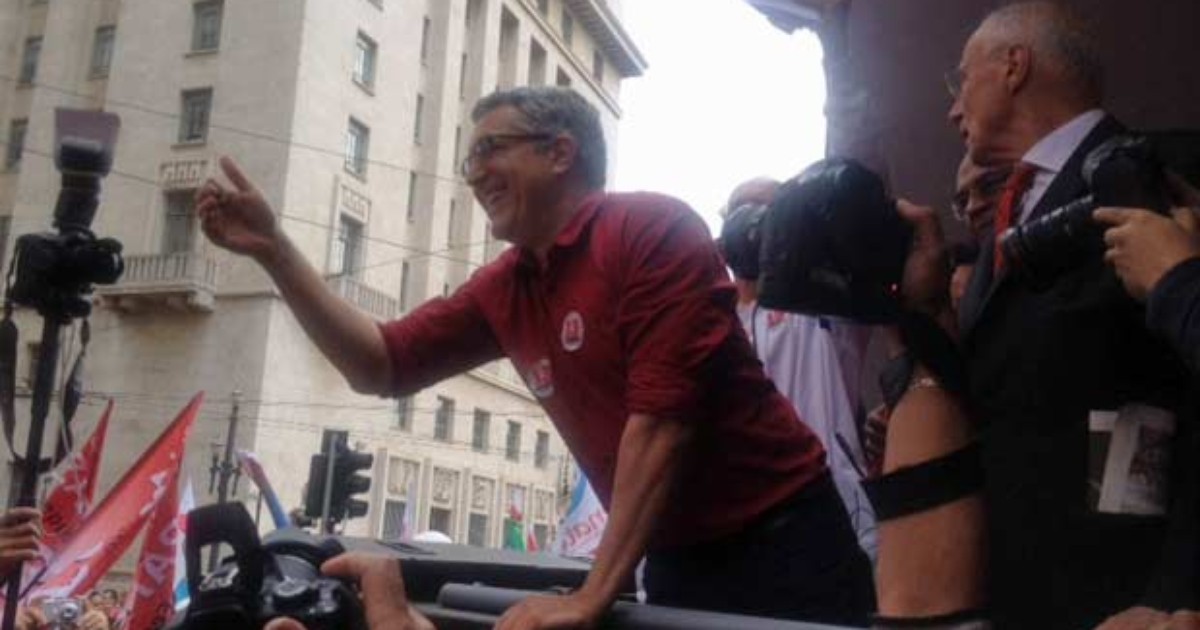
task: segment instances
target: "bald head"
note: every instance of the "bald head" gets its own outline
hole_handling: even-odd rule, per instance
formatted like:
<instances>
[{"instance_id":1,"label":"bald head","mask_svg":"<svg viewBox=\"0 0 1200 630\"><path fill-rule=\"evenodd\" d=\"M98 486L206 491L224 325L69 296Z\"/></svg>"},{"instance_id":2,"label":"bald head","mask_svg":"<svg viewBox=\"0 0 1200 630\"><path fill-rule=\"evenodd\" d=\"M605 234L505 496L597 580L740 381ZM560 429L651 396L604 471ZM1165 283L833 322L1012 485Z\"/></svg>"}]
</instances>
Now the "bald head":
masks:
<instances>
[{"instance_id":1,"label":"bald head","mask_svg":"<svg viewBox=\"0 0 1200 630\"><path fill-rule=\"evenodd\" d=\"M999 8L985 18L972 37L991 51L1010 46L1023 46L1030 50L1035 61L1033 80L1040 80L1055 90L1079 99L1087 106L1099 105L1103 95L1103 69L1095 39L1087 20L1079 13L1061 3L1039 1L1016 3Z\"/></svg>"},{"instance_id":2,"label":"bald head","mask_svg":"<svg viewBox=\"0 0 1200 630\"><path fill-rule=\"evenodd\" d=\"M779 181L766 177L758 177L739 184L732 192L726 205L727 211L731 212L740 206L751 203L765 205L771 202L780 185Z\"/></svg>"}]
</instances>

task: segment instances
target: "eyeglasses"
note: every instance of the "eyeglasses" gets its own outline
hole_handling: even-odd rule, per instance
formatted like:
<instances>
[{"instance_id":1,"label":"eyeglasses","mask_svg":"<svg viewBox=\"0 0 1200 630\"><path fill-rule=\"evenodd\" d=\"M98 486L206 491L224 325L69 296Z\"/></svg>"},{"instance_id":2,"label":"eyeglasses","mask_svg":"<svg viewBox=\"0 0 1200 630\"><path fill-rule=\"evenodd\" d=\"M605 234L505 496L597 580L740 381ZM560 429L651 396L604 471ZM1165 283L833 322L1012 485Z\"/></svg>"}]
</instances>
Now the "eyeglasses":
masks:
<instances>
[{"instance_id":1,"label":"eyeglasses","mask_svg":"<svg viewBox=\"0 0 1200 630\"><path fill-rule=\"evenodd\" d=\"M501 150L526 142L544 141L553 138L552 134L546 133L509 133L483 136L476 141L460 164L460 174L465 178L483 161L491 157Z\"/></svg>"},{"instance_id":2,"label":"eyeglasses","mask_svg":"<svg viewBox=\"0 0 1200 630\"><path fill-rule=\"evenodd\" d=\"M954 99L958 99L962 91L963 84L966 78L966 73L961 69L957 68L944 73L943 78L949 95Z\"/></svg>"},{"instance_id":3,"label":"eyeglasses","mask_svg":"<svg viewBox=\"0 0 1200 630\"><path fill-rule=\"evenodd\" d=\"M981 199L988 203L993 202L997 199L1010 175L1012 169L1004 168L994 168L986 171L965 187L954 192L951 207L955 217L960 220L968 220L968 213L972 199Z\"/></svg>"}]
</instances>

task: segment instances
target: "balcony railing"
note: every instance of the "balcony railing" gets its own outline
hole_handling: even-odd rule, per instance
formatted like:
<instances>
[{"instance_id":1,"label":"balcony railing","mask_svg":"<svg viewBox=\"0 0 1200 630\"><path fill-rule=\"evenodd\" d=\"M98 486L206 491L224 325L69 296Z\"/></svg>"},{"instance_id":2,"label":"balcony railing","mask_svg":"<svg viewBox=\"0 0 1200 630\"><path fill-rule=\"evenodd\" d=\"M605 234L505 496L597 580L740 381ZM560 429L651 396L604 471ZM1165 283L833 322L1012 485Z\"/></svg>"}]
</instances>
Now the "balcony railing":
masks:
<instances>
[{"instance_id":1,"label":"balcony railing","mask_svg":"<svg viewBox=\"0 0 1200 630\"><path fill-rule=\"evenodd\" d=\"M349 276L339 274L327 277L328 284L335 292L360 309L376 318L384 321L396 318L400 312L398 300L360 281Z\"/></svg>"},{"instance_id":2,"label":"balcony railing","mask_svg":"<svg viewBox=\"0 0 1200 630\"><path fill-rule=\"evenodd\" d=\"M98 286L96 292L109 305L118 310L133 311L152 305L163 305L182 310L213 311L214 297L218 281L218 266L216 261L200 253L184 252L182 253L134 255L125 257L125 271L120 281L113 286Z\"/></svg>"}]
</instances>

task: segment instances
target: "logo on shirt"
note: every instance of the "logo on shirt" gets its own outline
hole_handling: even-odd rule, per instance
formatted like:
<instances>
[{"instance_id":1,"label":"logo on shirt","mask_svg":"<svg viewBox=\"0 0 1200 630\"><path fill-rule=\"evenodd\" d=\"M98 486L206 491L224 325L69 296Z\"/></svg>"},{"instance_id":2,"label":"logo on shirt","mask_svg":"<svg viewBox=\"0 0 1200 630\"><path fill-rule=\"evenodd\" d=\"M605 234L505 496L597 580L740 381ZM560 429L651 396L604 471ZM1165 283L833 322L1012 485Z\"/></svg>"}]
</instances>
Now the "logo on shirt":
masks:
<instances>
[{"instance_id":1,"label":"logo on shirt","mask_svg":"<svg viewBox=\"0 0 1200 630\"><path fill-rule=\"evenodd\" d=\"M533 394L539 398L548 398L554 394L554 387L550 359L544 358L534 363L532 367L528 370L525 377L527 385Z\"/></svg>"},{"instance_id":2,"label":"logo on shirt","mask_svg":"<svg viewBox=\"0 0 1200 630\"><path fill-rule=\"evenodd\" d=\"M574 352L583 346L585 332L583 319L578 311L571 311L566 316L563 321L560 338L563 349L568 352Z\"/></svg>"},{"instance_id":3,"label":"logo on shirt","mask_svg":"<svg viewBox=\"0 0 1200 630\"><path fill-rule=\"evenodd\" d=\"M783 322L786 313L782 311L770 310L767 314L767 322L768 328L774 328Z\"/></svg>"}]
</instances>

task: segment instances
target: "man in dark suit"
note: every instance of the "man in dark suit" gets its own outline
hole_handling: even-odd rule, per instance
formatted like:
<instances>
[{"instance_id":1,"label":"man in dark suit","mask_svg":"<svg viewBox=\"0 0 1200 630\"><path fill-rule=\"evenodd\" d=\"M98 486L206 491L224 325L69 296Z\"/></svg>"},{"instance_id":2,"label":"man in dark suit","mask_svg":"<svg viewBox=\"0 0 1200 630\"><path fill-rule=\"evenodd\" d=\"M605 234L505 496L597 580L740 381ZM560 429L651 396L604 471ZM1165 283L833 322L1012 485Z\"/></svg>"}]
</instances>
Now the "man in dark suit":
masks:
<instances>
[{"instance_id":1,"label":"man in dark suit","mask_svg":"<svg viewBox=\"0 0 1200 630\"><path fill-rule=\"evenodd\" d=\"M959 330L968 365L972 403L981 425L990 531L991 607L998 628L1021 628L1146 628L1167 618L1163 612L1189 606L1179 593L1192 591L1179 575L1161 575L1158 566L1167 538L1164 515L1171 509L1168 464L1172 444L1178 444L1183 427L1174 421L1185 386L1185 370L1168 348L1144 329L1142 312L1099 256L1057 277L1049 288L1038 290L1016 277L994 240L1006 227L1034 220L1087 192L1080 168L1089 151L1124 128L1102 110L1102 71L1089 33L1079 16L1059 5L1035 2L1005 6L987 17L966 43L956 78L951 121L964 137L970 159L980 165L1015 164L961 307Z\"/></svg>"}]
</instances>

